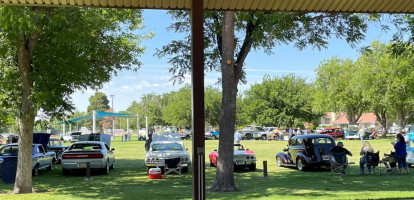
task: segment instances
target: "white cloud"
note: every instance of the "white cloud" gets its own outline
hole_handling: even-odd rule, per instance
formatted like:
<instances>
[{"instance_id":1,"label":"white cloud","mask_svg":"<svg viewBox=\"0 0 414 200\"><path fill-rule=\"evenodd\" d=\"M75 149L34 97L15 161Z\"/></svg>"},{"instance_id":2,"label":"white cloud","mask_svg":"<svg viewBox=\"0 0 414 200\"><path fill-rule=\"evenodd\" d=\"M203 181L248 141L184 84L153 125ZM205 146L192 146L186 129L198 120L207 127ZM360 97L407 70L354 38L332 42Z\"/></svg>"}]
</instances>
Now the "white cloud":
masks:
<instances>
[{"instance_id":1,"label":"white cloud","mask_svg":"<svg viewBox=\"0 0 414 200\"><path fill-rule=\"evenodd\" d=\"M143 81L141 81L135 84L123 85L120 88L120 92L128 93L137 91L142 90L146 88L154 88L161 87L172 86L172 83L167 82L165 83L151 83L145 80Z\"/></svg>"}]
</instances>

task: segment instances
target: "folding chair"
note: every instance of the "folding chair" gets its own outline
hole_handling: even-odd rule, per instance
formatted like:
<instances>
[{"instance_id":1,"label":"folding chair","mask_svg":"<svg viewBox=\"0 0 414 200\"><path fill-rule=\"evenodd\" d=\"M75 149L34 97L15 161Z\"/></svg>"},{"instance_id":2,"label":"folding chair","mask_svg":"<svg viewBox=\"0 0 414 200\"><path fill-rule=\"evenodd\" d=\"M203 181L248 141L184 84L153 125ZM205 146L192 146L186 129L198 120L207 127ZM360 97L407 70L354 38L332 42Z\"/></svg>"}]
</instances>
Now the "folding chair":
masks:
<instances>
[{"instance_id":1,"label":"folding chair","mask_svg":"<svg viewBox=\"0 0 414 200\"><path fill-rule=\"evenodd\" d=\"M345 172L345 174L349 174L349 170L348 163L347 159L346 154L345 152L341 153L333 153L331 154L330 165L331 169L331 173L332 175L335 171L337 174L340 173L340 170Z\"/></svg>"},{"instance_id":2,"label":"folding chair","mask_svg":"<svg viewBox=\"0 0 414 200\"><path fill-rule=\"evenodd\" d=\"M367 152L365 157L366 159L366 163L367 173L368 171L368 167L371 167L373 171L374 175L376 172L376 168L379 164L380 160L379 159L379 151L376 153ZM381 167L380 169L380 175L381 173Z\"/></svg>"},{"instance_id":3,"label":"folding chair","mask_svg":"<svg viewBox=\"0 0 414 200\"><path fill-rule=\"evenodd\" d=\"M165 162L164 173L167 174L174 172L178 174L181 174L181 168L182 170L181 162L181 158L179 157L177 158L169 159L165 159Z\"/></svg>"}]
</instances>

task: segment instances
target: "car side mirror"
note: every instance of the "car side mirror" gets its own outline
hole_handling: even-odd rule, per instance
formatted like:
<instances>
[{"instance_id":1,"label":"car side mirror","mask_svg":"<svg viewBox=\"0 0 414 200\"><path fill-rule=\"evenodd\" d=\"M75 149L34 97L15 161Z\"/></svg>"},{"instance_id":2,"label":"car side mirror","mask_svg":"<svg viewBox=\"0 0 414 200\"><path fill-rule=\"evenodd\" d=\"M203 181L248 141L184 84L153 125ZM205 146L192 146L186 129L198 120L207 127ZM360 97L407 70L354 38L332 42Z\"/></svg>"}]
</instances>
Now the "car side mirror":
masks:
<instances>
[{"instance_id":1,"label":"car side mirror","mask_svg":"<svg viewBox=\"0 0 414 200\"><path fill-rule=\"evenodd\" d=\"M283 151L288 151L288 148L284 148Z\"/></svg>"},{"instance_id":2,"label":"car side mirror","mask_svg":"<svg viewBox=\"0 0 414 200\"><path fill-rule=\"evenodd\" d=\"M114 151L115 149L116 148L112 148L111 151Z\"/></svg>"}]
</instances>

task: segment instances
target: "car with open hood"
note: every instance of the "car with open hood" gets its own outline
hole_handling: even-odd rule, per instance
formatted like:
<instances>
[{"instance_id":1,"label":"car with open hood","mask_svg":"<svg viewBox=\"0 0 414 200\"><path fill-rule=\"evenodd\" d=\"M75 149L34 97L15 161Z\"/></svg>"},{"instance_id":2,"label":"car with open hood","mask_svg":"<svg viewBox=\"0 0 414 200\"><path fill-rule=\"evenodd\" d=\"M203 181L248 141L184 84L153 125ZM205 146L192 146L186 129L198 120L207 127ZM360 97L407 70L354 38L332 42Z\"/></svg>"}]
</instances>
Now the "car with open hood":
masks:
<instances>
[{"instance_id":1,"label":"car with open hood","mask_svg":"<svg viewBox=\"0 0 414 200\"><path fill-rule=\"evenodd\" d=\"M56 138L50 138L48 143L47 150L55 152L55 158L53 160L54 164L60 163L61 161L61 156L63 152L69 148L69 146L63 145L62 144L61 140L60 140Z\"/></svg>"},{"instance_id":2,"label":"car with open hood","mask_svg":"<svg viewBox=\"0 0 414 200\"><path fill-rule=\"evenodd\" d=\"M164 133L160 134L152 134L152 141L150 145L150 148L146 155L144 163L147 168L147 172L151 168L160 167L162 170L165 166L165 160L170 159L180 158L180 164L182 168L182 172L187 172L190 165L191 167L191 161L190 156L181 139L181 135L177 133Z\"/></svg>"},{"instance_id":3,"label":"car with open hood","mask_svg":"<svg viewBox=\"0 0 414 200\"><path fill-rule=\"evenodd\" d=\"M244 149L244 147L240 144L234 144L234 154L233 158L234 162L234 167L237 168L241 168L248 167L251 171L255 171L256 169L256 161L257 161L255 153L252 150L248 149ZM212 151L209 156L210 162L210 166L213 167L217 166L217 158L219 154L217 150Z\"/></svg>"},{"instance_id":4,"label":"car with open hood","mask_svg":"<svg viewBox=\"0 0 414 200\"><path fill-rule=\"evenodd\" d=\"M309 167L330 166L330 158L329 153L330 149L335 146L335 141L333 137L329 135L317 134L309 134L307 135L301 135L293 136L288 142L287 148L284 148L282 152L277 153L276 158L276 162L278 167L284 166L287 167L296 167L298 171L302 171L305 167Z\"/></svg>"}]
</instances>

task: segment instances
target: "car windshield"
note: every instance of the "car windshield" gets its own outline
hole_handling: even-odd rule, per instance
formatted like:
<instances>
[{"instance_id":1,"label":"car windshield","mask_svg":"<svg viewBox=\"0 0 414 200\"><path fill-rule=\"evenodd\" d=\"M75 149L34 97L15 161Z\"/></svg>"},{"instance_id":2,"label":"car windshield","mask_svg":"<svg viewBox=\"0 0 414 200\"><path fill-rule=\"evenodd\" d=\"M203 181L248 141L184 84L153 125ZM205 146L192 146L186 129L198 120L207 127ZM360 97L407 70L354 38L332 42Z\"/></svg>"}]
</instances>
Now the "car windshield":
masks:
<instances>
[{"instance_id":1,"label":"car windshield","mask_svg":"<svg viewBox=\"0 0 414 200\"><path fill-rule=\"evenodd\" d=\"M256 127L257 130L260 131L264 131L264 129L260 127Z\"/></svg>"},{"instance_id":2,"label":"car windshield","mask_svg":"<svg viewBox=\"0 0 414 200\"><path fill-rule=\"evenodd\" d=\"M244 150L243 146L239 145L241 146L234 146L234 151L244 151Z\"/></svg>"},{"instance_id":3,"label":"car windshield","mask_svg":"<svg viewBox=\"0 0 414 200\"><path fill-rule=\"evenodd\" d=\"M98 150L102 149L101 145L99 144L74 144L68 149L71 150Z\"/></svg>"},{"instance_id":4,"label":"car windshield","mask_svg":"<svg viewBox=\"0 0 414 200\"><path fill-rule=\"evenodd\" d=\"M179 151L183 150L183 148L181 144L173 143L170 143L166 144L154 144L152 147L152 151L157 151L168 150L172 150Z\"/></svg>"},{"instance_id":5,"label":"car windshield","mask_svg":"<svg viewBox=\"0 0 414 200\"><path fill-rule=\"evenodd\" d=\"M4 147L0 150L0 154L17 154L18 152L18 146L6 146Z\"/></svg>"},{"instance_id":6,"label":"car windshield","mask_svg":"<svg viewBox=\"0 0 414 200\"><path fill-rule=\"evenodd\" d=\"M312 144L316 145L323 144L332 144L332 141L330 139L326 138L313 138L312 140Z\"/></svg>"},{"instance_id":7,"label":"car windshield","mask_svg":"<svg viewBox=\"0 0 414 200\"><path fill-rule=\"evenodd\" d=\"M60 142L61 141L55 140L50 140L49 142L49 146L57 146L61 145Z\"/></svg>"}]
</instances>

